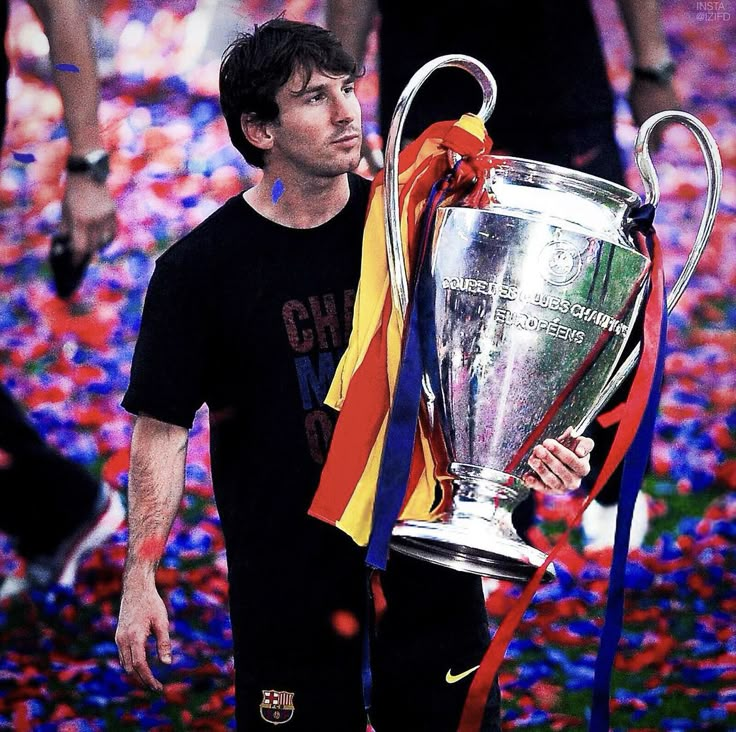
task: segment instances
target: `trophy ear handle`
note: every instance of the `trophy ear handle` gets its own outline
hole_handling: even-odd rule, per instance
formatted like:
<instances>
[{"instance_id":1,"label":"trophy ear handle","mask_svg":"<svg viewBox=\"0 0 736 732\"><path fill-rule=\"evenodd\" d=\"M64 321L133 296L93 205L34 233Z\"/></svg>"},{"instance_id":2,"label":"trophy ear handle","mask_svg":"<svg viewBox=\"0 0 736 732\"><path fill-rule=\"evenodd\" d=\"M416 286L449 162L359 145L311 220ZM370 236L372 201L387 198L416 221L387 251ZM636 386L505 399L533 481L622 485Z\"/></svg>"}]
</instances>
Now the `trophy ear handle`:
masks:
<instances>
[{"instance_id":1,"label":"trophy ear handle","mask_svg":"<svg viewBox=\"0 0 736 732\"><path fill-rule=\"evenodd\" d=\"M660 197L658 179L650 156L649 141L653 128L665 121L677 121L687 127L694 135L704 156L708 184L704 212L700 222L695 241L680 275L671 289L666 304L668 315L673 310L687 286L700 259L712 231L722 188L722 165L720 155L714 138L702 122L694 116L682 111L672 110L658 113L647 119L641 126L636 139L634 155L645 189L645 204L651 204L656 210ZM610 378L594 403L575 427L578 433L584 431L633 369L638 360L641 349L640 341Z\"/></svg>"},{"instance_id":2,"label":"trophy ear handle","mask_svg":"<svg viewBox=\"0 0 736 732\"><path fill-rule=\"evenodd\" d=\"M668 313L672 311L686 288L697 265L712 231L722 187L722 164L717 145L711 133L699 119L684 111L670 110L658 113L648 118L640 127L635 144L634 157L643 182L645 193L645 203L657 207L660 199L660 190L657 176L650 155L649 142L652 131L659 124L666 121L675 121L681 123L693 133L704 156L707 178L707 194L703 215L701 219L695 241L680 275L671 289L667 299L667 307Z\"/></svg>"},{"instance_id":3,"label":"trophy ear handle","mask_svg":"<svg viewBox=\"0 0 736 732\"><path fill-rule=\"evenodd\" d=\"M483 93L483 101L478 116L487 121L495 108L497 92L497 86L494 78L488 68L478 60L463 54L448 54L427 62L413 75L403 91L397 103L387 132L385 149L384 194L385 228L389 275L393 304L404 320L409 300L407 270L401 236L398 183L399 169L399 144L408 110L417 92L431 74L443 67L455 67L463 69L472 75L480 85Z\"/></svg>"}]
</instances>

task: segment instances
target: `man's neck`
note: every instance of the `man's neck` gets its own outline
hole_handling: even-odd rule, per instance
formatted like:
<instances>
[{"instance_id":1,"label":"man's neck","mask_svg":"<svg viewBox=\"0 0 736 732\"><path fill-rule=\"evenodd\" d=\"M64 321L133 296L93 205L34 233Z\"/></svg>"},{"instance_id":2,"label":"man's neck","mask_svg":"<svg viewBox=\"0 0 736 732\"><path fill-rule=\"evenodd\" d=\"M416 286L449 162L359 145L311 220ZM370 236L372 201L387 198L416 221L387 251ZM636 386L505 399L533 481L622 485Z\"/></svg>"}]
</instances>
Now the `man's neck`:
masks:
<instances>
[{"instance_id":1,"label":"man's neck","mask_svg":"<svg viewBox=\"0 0 736 732\"><path fill-rule=\"evenodd\" d=\"M275 174L264 171L263 177L258 184L243 194L245 201L260 214L266 218L286 227L303 229L314 228L329 221L341 211L349 200L350 192L347 174L327 178L289 179L285 180Z\"/></svg>"}]
</instances>

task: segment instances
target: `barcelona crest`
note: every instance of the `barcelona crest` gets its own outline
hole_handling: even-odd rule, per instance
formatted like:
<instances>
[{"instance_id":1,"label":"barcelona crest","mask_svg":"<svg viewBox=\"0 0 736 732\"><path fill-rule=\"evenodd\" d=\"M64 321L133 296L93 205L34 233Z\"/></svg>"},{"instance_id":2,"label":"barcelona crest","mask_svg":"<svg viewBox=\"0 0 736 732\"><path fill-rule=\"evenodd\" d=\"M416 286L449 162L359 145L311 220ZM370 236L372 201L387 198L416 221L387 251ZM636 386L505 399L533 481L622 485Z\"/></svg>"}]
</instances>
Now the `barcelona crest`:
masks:
<instances>
[{"instance_id":1,"label":"barcelona crest","mask_svg":"<svg viewBox=\"0 0 736 732\"><path fill-rule=\"evenodd\" d=\"M266 721L274 725L283 724L291 720L295 711L293 703L294 693L286 691L267 690L263 690L263 700L260 705L260 713L262 718Z\"/></svg>"}]
</instances>

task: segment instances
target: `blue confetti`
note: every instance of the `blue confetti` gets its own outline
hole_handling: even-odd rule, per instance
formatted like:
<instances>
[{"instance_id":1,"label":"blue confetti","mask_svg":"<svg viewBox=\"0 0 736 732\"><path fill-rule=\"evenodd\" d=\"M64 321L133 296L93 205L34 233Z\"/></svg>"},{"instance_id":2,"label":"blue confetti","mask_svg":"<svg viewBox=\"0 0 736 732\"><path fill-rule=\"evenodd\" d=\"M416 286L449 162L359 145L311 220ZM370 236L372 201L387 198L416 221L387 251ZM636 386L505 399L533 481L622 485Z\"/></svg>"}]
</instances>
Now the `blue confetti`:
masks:
<instances>
[{"instance_id":1,"label":"blue confetti","mask_svg":"<svg viewBox=\"0 0 736 732\"><path fill-rule=\"evenodd\" d=\"M272 202L276 205L284 192L284 187L283 183L280 178L277 178L272 187L271 195L272 197Z\"/></svg>"},{"instance_id":2,"label":"blue confetti","mask_svg":"<svg viewBox=\"0 0 736 732\"><path fill-rule=\"evenodd\" d=\"M529 726L545 726L549 721L549 715L543 711L537 710L533 710L522 721L516 725L520 727Z\"/></svg>"},{"instance_id":3,"label":"blue confetti","mask_svg":"<svg viewBox=\"0 0 736 732\"><path fill-rule=\"evenodd\" d=\"M678 718L671 718L662 720L662 728L668 732L679 732L682 730L687 730L694 729L694 725L690 720Z\"/></svg>"},{"instance_id":4,"label":"blue confetti","mask_svg":"<svg viewBox=\"0 0 736 732\"><path fill-rule=\"evenodd\" d=\"M643 567L635 564L627 564L625 571L625 588L643 590L650 587L655 579L655 575Z\"/></svg>"},{"instance_id":5,"label":"blue confetti","mask_svg":"<svg viewBox=\"0 0 736 732\"><path fill-rule=\"evenodd\" d=\"M570 632L583 637L592 637L597 638L600 634L600 630L596 624L588 620L584 620L576 621L574 620L569 623L569 628Z\"/></svg>"},{"instance_id":6,"label":"blue confetti","mask_svg":"<svg viewBox=\"0 0 736 732\"><path fill-rule=\"evenodd\" d=\"M91 652L94 657L99 658L106 656L109 656L113 658L117 658L117 646L112 642L101 642L91 647Z\"/></svg>"},{"instance_id":7,"label":"blue confetti","mask_svg":"<svg viewBox=\"0 0 736 732\"><path fill-rule=\"evenodd\" d=\"M719 520L712 523L712 533L731 538L736 537L736 526L730 521Z\"/></svg>"},{"instance_id":8,"label":"blue confetti","mask_svg":"<svg viewBox=\"0 0 736 732\"><path fill-rule=\"evenodd\" d=\"M26 153L13 151L12 154L15 160L21 163L31 163L36 160L35 156L31 153Z\"/></svg>"},{"instance_id":9,"label":"blue confetti","mask_svg":"<svg viewBox=\"0 0 736 732\"><path fill-rule=\"evenodd\" d=\"M55 69L66 72L79 73L80 70L79 67L74 64L68 63L59 63L55 65Z\"/></svg>"}]
</instances>

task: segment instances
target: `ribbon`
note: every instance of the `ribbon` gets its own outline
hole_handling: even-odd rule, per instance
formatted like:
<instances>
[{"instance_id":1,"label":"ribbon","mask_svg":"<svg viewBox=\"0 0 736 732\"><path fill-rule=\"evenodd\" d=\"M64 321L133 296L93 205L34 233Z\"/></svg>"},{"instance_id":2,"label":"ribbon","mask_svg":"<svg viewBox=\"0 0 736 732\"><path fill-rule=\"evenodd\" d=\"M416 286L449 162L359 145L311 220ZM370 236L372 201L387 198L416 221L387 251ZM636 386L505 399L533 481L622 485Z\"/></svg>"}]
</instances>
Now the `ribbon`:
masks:
<instances>
[{"instance_id":1,"label":"ribbon","mask_svg":"<svg viewBox=\"0 0 736 732\"><path fill-rule=\"evenodd\" d=\"M610 685L612 669L623 624L624 585L631 525L635 502L649 459L660 397L664 369L667 317L660 248L652 227L654 208L650 205L642 207L633 217L637 230L646 235L646 245L653 264L650 298L653 312L651 318L657 318L656 308L659 307L659 323L649 321L653 327L648 330L646 318L644 340L655 340L657 346L652 383L643 417L624 462L621 480L612 562L610 573L608 599L598 655L596 660L590 726L590 732L608 732L610 719ZM632 393L632 397L637 398L645 396Z\"/></svg>"},{"instance_id":2,"label":"ribbon","mask_svg":"<svg viewBox=\"0 0 736 732\"><path fill-rule=\"evenodd\" d=\"M430 193L423 215L420 244L415 267L415 284L406 319L404 344L396 389L391 407L385 444L382 456L373 513L372 528L366 554L366 563L373 568L385 570L387 562L391 534L401 510L409 483L409 478L418 423L423 369L420 318L419 296L420 284L428 275L430 242L436 210L448 194L449 177L435 183Z\"/></svg>"},{"instance_id":3,"label":"ribbon","mask_svg":"<svg viewBox=\"0 0 736 732\"><path fill-rule=\"evenodd\" d=\"M366 573L366 613L362 636L362 657L361 670L364 705L367 715L370 715L372 704L373 680L371 658L371 639L374 635L377 627L386 609L386 601L381 582L379 573L369 569Z\"/></svg>"},{"instance_id":4,"label":"ribbon","mask_svg":"<svg viewBox=\"0 0 736 732\"><path fill-rule=\"evenodd\" d=\"M567 529L524 589L517 602L502 621L476 673L468 693L457 732L477 732L481 728L485 703L510 641L544 576L547 567L567 545L570 533L579 522L584 511L605 485L639 435L635 450L639 457L632 460L628 473L629 485L617 525L614 554L622 557L614 571L620 574L622 560L624 571L628 547L628 536L633 506L646 463L641 456L649 454L643 440L648 435L651 442L652 429L646 420L655 417L658 401L658 388L653 389L661 380L660 362L663 358L662 342L666 334L664 327L664 284L661 248L651 225L655 208L646 204L632 216L632 227L638 244L642 247L640 239L642 231L646 232L652 253L651 285L644 316L644 334L640 358L611 448L592 489L582 505L570 522ZM618 590L621 585L613 584L607 607L607 627L603 631L606 647L596 665L597 686L594 692L595 719L608 715L608 687L610 683L610 669L621 629L620 622L617 631L615 619L622 614L623 592ZM608 726L591 728L591 732L608 731ZM638 484L633 474L637 466L640 471Z\"/></svg>"}]
</instances>

